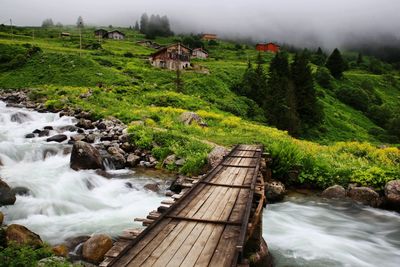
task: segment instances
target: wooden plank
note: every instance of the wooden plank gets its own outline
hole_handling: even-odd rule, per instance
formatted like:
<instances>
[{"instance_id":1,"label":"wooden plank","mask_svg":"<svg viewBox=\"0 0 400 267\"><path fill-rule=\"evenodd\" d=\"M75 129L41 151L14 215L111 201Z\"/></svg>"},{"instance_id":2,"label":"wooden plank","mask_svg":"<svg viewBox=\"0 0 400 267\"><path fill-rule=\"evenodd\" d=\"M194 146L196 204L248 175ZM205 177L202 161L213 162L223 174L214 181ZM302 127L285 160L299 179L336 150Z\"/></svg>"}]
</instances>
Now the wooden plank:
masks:
<instances>
[{"instance_id":1,"label":"wooden plank","mask_svg":"<svg viewBox=\"0 0 400 267\"><path fill-rule=\"evenodd\" d=\"M182 232L176 234L172 243L170 242L166 242L165 246L161 246L156 249L145 263L143 264L148 265L156 266L158 265L162 266L165 265L165 261L167 261L174 257L174 255L181 245L186 239L190 233L196 225L196 223L187 223L181 222L186 225ZM220 188L214 188L210 189L211 195L204 202L197 211L193 212L193 208L188 212L187 217L192 216L197 216L201 217L205 216L210 209L214 209L215 203L215 197L220 197L224 195L220 192L224 190Z\"/></svg>"}]
</instances>

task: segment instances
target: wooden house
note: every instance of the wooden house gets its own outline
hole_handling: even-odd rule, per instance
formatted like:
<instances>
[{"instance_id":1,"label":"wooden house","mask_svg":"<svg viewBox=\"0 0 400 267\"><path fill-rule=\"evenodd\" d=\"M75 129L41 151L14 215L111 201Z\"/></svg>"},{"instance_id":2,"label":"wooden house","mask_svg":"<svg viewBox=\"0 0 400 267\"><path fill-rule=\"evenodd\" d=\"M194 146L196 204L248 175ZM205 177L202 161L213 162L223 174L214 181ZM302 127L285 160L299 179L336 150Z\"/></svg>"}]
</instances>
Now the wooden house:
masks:
<instances>
[{"instance_id":1,"label":"wooden house","mask_svg":"<svg viewBox=\"0 0 400 267\"><path fill-rule=\"evenodd\" d=\"M108 32L108 39L121 40L125 39L125 34L117 30L113 30L113 31Z\"/></svg>"},{"instance_id":2,"label":"wooden house","mask_svg":"<svg viewBox=\"0 0 400 267\"><path fill-rule=\"evenodd\" d=\"M276 53L279 52L280 48L280 46L274 43L269 43L263 44L265 43L260 43L256 45L256 49L257 51L268 52Z\"/></svg>"},{"instance_id":3,"label":"wooden house","mask_svg":"<svg viewBox=\"0 0 400 267\"><path fill-rule=\"evenodd\" d=\"M191 66L190 62L192 50L179 43L177 44L173 44L163 48L152 54L149 59L152 66L160 68L164 68L172 70L189 68Z\"/></svg>"},{"instance_id":4,"label":"wooden house","mask_svg":"<svg viewBox=\"0 0 400 267\"><path fill-rule=\"evenodd\" d=\"M103 29L98 29L93 33L95 33L95 37L98 38L107 38L108 36L108 31Z\"/></svg>"},{"instance_id":5,"label":"wooden house","mask_svg":"<svg viewBox=\"0 0 400 267\"><path fill-rule=\"evenodd\" d=\"M213 40L217 40L217 35L215 34L203 34L201 38L203 40L208 41Z\"/></svg>"},{"instance_id":6,"label":"wooden house","mask_svg":"<svg viewBox=\"0 0 400 267\"><path fill-rule=\"evenodd\" d=\"M192 58L207 59L208 57L208 53L204 50L201 48L195 48L194 50L193 48L192 54Z\"/></svg>"}]
</instances>

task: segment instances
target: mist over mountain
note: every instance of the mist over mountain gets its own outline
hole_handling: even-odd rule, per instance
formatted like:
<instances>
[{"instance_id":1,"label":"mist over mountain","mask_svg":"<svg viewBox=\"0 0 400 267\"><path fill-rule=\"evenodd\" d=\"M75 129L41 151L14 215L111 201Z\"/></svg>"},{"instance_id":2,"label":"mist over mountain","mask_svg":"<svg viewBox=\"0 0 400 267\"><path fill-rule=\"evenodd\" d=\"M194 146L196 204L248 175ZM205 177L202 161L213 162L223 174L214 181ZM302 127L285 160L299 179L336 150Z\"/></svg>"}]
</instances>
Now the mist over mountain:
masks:
<instances>
[{"instance_id":1,"label":"mist over mountain","mask_svg":"<svg viewBox=\"0 0 400 267\"><path fill-rule=\"evenodd\" d=\"M80 1L76 0L65 1L57 0L1 0L0 17L0 23L8 24L11 17L16 25L40 25L45 18L51 18L64 24L74 24L78 16L82 16L87 24L98 25L132 26L142 13L166 15L170 18L172 30L177 33L204 32L212 32L226 38L248 39L254 42L261 41L274 41L304 47L314 47L321 46L329 49L362 43L368 43L374 40L378 42L387 43L386 39L399 42L400 34L400 17L397 12L400 8L400 0L354 0L350 1L342 0L283 0L279 1L265 0L230 1L224 0L214 1L206 0L202 1L156 0L117 0L113 1L93 0Z\"/></svg>"}]
</instances>

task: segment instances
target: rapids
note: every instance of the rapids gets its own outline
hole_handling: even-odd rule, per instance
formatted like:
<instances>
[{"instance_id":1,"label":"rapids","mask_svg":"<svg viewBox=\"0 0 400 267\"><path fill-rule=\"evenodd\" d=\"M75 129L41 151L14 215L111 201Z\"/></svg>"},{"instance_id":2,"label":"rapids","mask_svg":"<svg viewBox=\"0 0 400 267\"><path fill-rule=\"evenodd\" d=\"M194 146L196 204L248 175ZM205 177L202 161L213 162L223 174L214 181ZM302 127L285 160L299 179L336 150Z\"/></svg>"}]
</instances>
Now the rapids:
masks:
<instances>
[{"instance_id":1,"label":"rapids","mask_svg":"<svg viewBox=\"0 0 400 267\"><path fill-rule=\"evenodd\" d=\"M71 145L46 142L47 137L25 138L25 135L37 129L42 129L46 126L52 126L56 130L50 131L50 136L58 133L56 129L63 126L76 124L76 119L69 117L61 117L54 113L40 113L26 109L6 107L5 103L0 101L0 160L4 166L0 166L0 177L12 187L24 187L29 189L29 195L18 196L15 205L0 208L6 219L5 223L10 224L14 223L21 224L40 235L43 240L53 244L59 243L69 237L97 233L107 233L111 235L121 234L124 229L140 227L139 223L133 222L134 217L145 217L148 212L156 208L163 198L162 192L165 188L166 180L128 170L109 171L112 176L111 180L98 175L93 171L73 171L69 166L70 155L68 149ZM159 182L163 190L158 194L144 189L144 184ZM11 117L18 112L24 113L19 122ZM76 133L64 132L68 136Z\"/></svg>"},{"instance_id":2,"label":"rapids","mask_svg":"<svg viewBox=\"0 0 400 267\"><path fill-rule=\"evenodd\" d=\"M392 267L400 266L400 214L393 212L382 210L360 205L346 201L325 200L311 197L287 197L284 202L268 205L263 216L263 235L274 258L275 266L296 266L319 267L339 266Z\"/></svg>"}]
</instances>

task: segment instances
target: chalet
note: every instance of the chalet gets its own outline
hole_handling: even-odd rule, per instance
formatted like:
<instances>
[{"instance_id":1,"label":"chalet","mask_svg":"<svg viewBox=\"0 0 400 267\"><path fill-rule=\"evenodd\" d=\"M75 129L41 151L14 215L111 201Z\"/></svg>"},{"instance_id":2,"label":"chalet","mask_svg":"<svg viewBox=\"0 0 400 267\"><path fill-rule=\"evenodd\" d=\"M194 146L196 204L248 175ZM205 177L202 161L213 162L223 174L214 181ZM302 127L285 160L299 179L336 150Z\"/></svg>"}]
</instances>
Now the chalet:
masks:
<instances>
[{"instance_id":1,"label":"chalet","mask_svg":"<svg viewBox=\"0 0 400 267\"><path fill-rule=\"evenodd\" d=\"M173 44L163 48L152 54L149 59L152 66L160 68L166 68L172 70L189 68L191 66L190 62L191 56L191 49L186 47L179 43L177 44Z\"/></svg>"},{"instance_id":2,"label":"chalet","mask_svg":"<svg viewBox=\"0 0 400 267\"><path fill-rule=\"evenodd\" d=\"M217 35L215 34L203 34L201 38L203 40L208 41L213 40L217 40Z\"/></svg>"},{"instance_id":3,"label":"chalet","mask_svg":"<svg viewBox=\"0 0 400 267\"><path fill-rule=\"evenodd\" d=\"M256 45L256 49L257 51L268 52L276 53L279 52L280 48L280 46L274 43L269 43L263 44L265 43L261 43Z\"/></svg>"},{"instance_id":4,"label":"chalet","mask_svg":"<svg viewBox=\"0 0 400 267\"><path fill-rule=\"evenodd\" d=\"M208 57L208 53L204 50L201 48L195 48L194 50L193 48L192 54L192 58L207 59Z\"/></svg>"},{"instance_id":5,"label":"chalet","mask_svg":"<svg viewBox=\"0 0 400 267\"><path fill-rule=\"evenodd\" d=\"M113 31L108 32L108 39L121 40L125 39L125 34L117 30L113 30Z\"/></svg>"},{"instance_id":6,"label":"chalet","mask_svg":"<svg viewBox=\"0 0 400 267\"><path fill-rule=\"evenodd\" d=\"M108 31L107 31L103 29L99 29L94 32L95 33L95 37L98 38L107 38L108 36Z\"/></svg>"}]
</instances>

